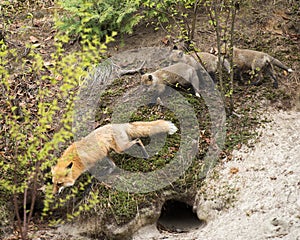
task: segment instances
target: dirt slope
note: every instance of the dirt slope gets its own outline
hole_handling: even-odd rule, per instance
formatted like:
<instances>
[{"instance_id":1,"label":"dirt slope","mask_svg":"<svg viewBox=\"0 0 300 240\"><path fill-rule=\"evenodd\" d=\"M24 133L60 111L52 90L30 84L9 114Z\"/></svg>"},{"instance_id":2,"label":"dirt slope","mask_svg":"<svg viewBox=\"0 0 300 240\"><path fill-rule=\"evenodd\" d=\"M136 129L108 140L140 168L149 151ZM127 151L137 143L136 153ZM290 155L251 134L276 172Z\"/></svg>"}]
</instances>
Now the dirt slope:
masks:
<instances>
[{"instance_id":1,"label":"dirt slope","mask_svg":"<svg viewBox=\"0 0 300 240\"><path fill-rule=\"evenodd\" d=\"M240 191L236 192L237 200L234 206L228 210L221 211L214 220L208 222L207 226L203 228L192 232L180 234L160 233L153 226L142 229L134 238L134 240L143 239L155 239L190 240L194 239L213 240L252 239L250 240L273 239L300 240L300 147L300 112L291 111L287 112L283 111L271 111L268 116L274 121L266 124L260 129L261 136L254 145L254 147L243 146L240 150L234 152L234 156L233 160L222 165L220 173L222 181L218 183L220 188L224 185L230 184ZM237 174L230 174L230 170L234 168L238 169Z\"/></svg>"}]
</instances>

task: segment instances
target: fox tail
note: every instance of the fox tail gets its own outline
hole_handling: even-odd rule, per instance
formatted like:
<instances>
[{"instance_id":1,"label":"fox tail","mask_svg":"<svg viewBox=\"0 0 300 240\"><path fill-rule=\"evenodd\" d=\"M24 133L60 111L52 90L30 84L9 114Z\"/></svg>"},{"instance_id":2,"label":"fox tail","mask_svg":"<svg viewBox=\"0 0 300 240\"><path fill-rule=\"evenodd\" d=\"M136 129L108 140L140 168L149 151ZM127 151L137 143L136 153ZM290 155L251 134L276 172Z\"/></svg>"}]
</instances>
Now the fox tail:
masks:
<instances>
[{"instance_id":1,"label":"fox tail","mask_svg":"<svg viewBox=\"0 0 300 240\"><path fill-rule=\"evenodd\" d=\"M129 125L127 131L128 135L132 138L136 138L149 136L154 135L161 133L167 133L171 135L175 133L178 129L172 122L164 120L155 120L157 121L145 122L135 122L129 123Z\"/></svg>"},{"instance_id":2,"label":"fox tail","mask_svg":"<svg viewBox=\"0 0 300 240\"><path fill-rule=\"evenodd\" d=\"M288 72L292 72L294 71L290 68L289 68L286 66L281 62L277 59L272 57L270 58L271 60L271 64L272 64L282 69L287 71Z\"/></svg>"}]
</instances>

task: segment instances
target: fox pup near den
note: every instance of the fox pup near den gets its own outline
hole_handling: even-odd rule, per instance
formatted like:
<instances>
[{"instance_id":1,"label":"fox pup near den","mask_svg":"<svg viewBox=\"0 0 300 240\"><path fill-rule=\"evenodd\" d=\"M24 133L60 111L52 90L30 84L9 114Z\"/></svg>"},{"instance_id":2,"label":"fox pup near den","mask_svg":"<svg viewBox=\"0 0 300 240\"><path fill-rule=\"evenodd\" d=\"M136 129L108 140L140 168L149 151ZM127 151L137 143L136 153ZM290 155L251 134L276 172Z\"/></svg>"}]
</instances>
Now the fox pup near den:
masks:
<instances>
[{"instance_id":1,"label":"fox pup near den","mask_svg":"<svg viewBox=\"0 0 300 240\"><path fill-rule=\"evenodd\" d=\"M142 75L141 82L147 85L151 85L155 88L159 95L165 91L165 85L174 86L178 84L185 88L193 87L196 95L199 96L198 89L199 91L199 79L197 75L196 70L191 66L187 64L179 62L167 67L163 68L151 73L147 73Z\"/></svg>"},{"instance_id":2,"label":"fox pup near den","mask_svg":"<svg viewBox=\"0 0 300 240\"><path fill-rule=\"evenodd\" d=\"M277 59L271 56L266 53L252 50L244 49L240 49L233 46L233 62L236 69L237 73L242 81L243 81L242 73L247 70L252 70L252 74L258 71L258 80L253 84L258 84L261 82L263 73L269 76L273 79L273 84L274 88L278 88L278 83L277 79L275 75L273 66L276 66L288 72L293 72L293 69L289 68L282 63Z\"/></svg>"},{"instance_id":3,"label":"fox pup near den","mask_svg":"<svg viewBox=\"0 0 300 240\"><path fill-rule=\"evenodd\" d=\"M162 133L174 134L178 129L172 122L163 120L155 120L157 121L145 122L135 122L120 124L109 124L101 127L95 130L79 141L72 144L67 148L59 159L56 165L52 169L53 194L59 193L66 187L73 186L76 180L81 174L94 166L98 160L100 161L107 157L112 150L118 153L122 153L134 145L139 143L143 148L143 146L139 138L150 136Z\"/></svg>"}]
</instances>

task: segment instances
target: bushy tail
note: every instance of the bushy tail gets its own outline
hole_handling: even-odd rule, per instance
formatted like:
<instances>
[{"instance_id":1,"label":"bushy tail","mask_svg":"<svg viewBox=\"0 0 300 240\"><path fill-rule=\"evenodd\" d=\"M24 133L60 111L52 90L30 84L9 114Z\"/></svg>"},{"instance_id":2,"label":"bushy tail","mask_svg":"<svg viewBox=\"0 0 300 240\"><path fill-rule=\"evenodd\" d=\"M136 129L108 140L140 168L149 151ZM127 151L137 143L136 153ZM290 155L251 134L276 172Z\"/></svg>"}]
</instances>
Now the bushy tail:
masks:
<instances>
[{"instance_id":1,"label":"bushy tail","mask_svg":"<svg viewBox=\"0 0 300 240\"><path fill-rule=\"evenodd\" d=\"M168 125L169 125L169 129L168 134L172 135L173 134L176 132L177 132L178 128L174 125L176 124L174 124L170 121L167 121Z\"/></svg>"},{"instance_id":2,"label":"bushy tail","mask_svg":"<svg viewBox=\"0 0 300 240\"><path fill-rule=\"evenodd\" d=\"M157 134L162 133L174 134L178 129L172 122L164 120L155 120L157 121L143 122L135 122L129 123L129 125L127 131L128 135L132 138L136 138L149 136Z\"/></svg>"},{"instance_id":3,"label":"bushy tail","mask_svg":"<svg viewBox=\"0 0 300 240\"><path fill-rule=\"evenodd\" d=\"M272 57L270 57L271 61L271 64L276 66L280 68L289 72L293 72L294 71L290 68L289 68L286 66L281 62L277 59Z\"/></svg>"}]
</instances>

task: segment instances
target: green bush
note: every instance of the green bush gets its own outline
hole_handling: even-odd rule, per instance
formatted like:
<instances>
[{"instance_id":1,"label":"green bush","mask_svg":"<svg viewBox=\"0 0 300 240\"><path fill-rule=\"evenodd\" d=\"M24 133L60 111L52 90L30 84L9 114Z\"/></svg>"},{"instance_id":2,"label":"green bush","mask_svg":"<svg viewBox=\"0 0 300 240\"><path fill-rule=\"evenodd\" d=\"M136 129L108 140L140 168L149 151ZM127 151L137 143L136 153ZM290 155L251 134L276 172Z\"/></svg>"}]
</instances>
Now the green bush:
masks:
<instances>
[{"instance_id":1,"label":"green bush","mask_svg":"<svg viewBox=\"0 0 300 240\"><path fill-rule=\"evenodd\" d=\"M189 29L190 19L193 18L189 9L195 8L195 0L184 0L180 1L172 0L134 0L130 1L126 0L105 0L101 1L83 0L59 0L58 3L61 7L63 12L62 16L57 16L56 26L59 30L67 32L70 35L78 37L83 33L87 34L90 36L98 36L103 42L106 35L110 35L115 31L121 34L133 32L133 27L137 25L142 19L155 25L159 28L167 24L165 28L170 34L179 33L179 38L190 37L192 29Z\"/></svg>"},{"instance_id":2,"label":"green bush","mask_svg":"<svg viewBox=\"0 0 300 240\"><path fill-rule=\"evenodd\" d=\"M33 216L35 203L42 201L41 197L42 193L38 189L44 186L46 190L46 200L44 204L44 213L50 212L49 206L52 201L50 180L51 178L50 167L54 165L58 155L59 144L72 140L73 135L71 127L72 126L74 102L78 89L87 73L86 69L91 68L100 61L101 56L100 52L104 51L105 45L94 39L90 41L83 37L85 43L81 50L74 52L66 52L63 47L70 39L65 35L56 35L56 51L46 60L34 46L27 46L30 51L28 55L22 59L17 58L17 50L11 49L1 40L0 45L0 101L1 105L0 126L0 190L1 194L0 200L12 199L18 228L22 239L27 239L28 228ZM15 63L15 69L11 66Z\"/></svg>"},{"instance_id":3,"label":"green bush","mask_svg":"<svg viewBox=\"0 0 300 240\"><path fill-rule=\"evenodd\" d=\"M141 1L137 0L130 1L126 0L105 0L101 1L85 0L59 0L58 2L64 11L63 16L58 18L56 25L59 30L65 31L70 35L80 36L84 33L86 33L90 36L98 36L102 41L106 35L111 35L115 31L121 34L126 33L132 33L134 26L142 19L142 15L138 12Z\"/></svg>"},{"instance_id":4,"label":"green bush","mask_svg":"<svg viewBox=\"0 0 300 240\"><path fill-rule=\"evenodd\" d=\"M194 24L195 14L197 11L197 6L200 2L193 0L183 0L179 1L173 0L144 0L143 4L145 8L144 13L146 16L146 18L159 28L163 28L168 34L177 40L180 39L187 41L188 40L192 40L194 33Z\"/></svg>"}]
</instances>

